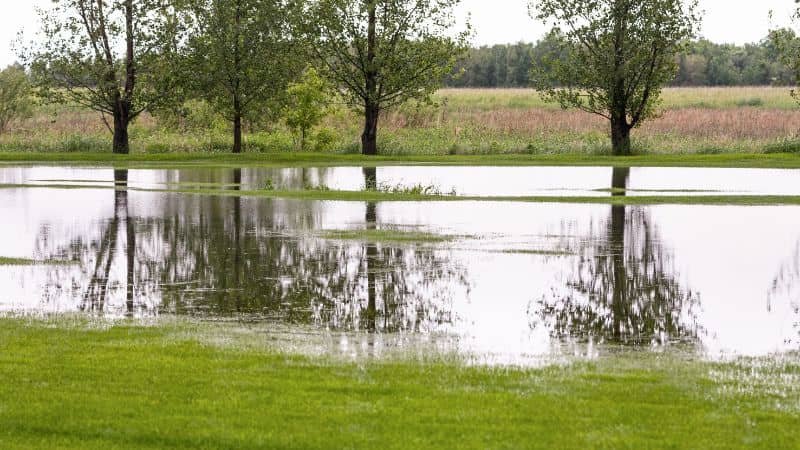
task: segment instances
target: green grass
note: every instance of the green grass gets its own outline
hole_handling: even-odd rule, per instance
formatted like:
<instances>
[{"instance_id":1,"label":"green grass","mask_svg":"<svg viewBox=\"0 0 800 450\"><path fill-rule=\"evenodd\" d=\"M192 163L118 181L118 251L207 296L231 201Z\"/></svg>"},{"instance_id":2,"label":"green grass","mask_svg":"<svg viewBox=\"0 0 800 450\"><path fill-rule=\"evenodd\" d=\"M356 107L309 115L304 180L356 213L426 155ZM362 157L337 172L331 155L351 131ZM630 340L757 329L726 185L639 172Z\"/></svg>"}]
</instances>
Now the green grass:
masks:
<instances>
[{"instance_id":1,"label":"green grass","mask_svg":"<svg viewBox=\"0 0 800 450\"><path fill-rule=\"evenodd\" d=\"M451 241L457 238L457 236L440 235L431 233L393 229L370 229L366 230L326 230L321 232L320 236L327 239L338 240L351 240L373 242L414 243L439 243Z\"/></svg>"},{"instance_id":2,"label":"green grass","mask_svg":"<svg viewBox=\"0 0 800 450\"><path fill-rule=\"evenodd\" d=\"M625 167L727 167L750 168L782 168L793 169L800 168L800 154L734 154L648 155L621 157L579 154L545 155L521 155L503 154L481 155L416 155L367 157L360 155L321 153L248 153L239 155L203 153L146 154L116 155L109 153L46 153L0 152L0 164L20 165L33 164L96 165L135 168L207 167L220 168L255 167L298 167L412 165L541 166L602 166Z\"/></svg>"},{"instance_id":3,"label":"green grass","mask_svg":"<svg viewBox=\"0 0 800 450\"><path fill-rule=\"evenodd\" d=\"M717 87L715 88L665 88L662 93L662 107L669 109L694 108L713 109L728 109L746 106L788 110L797 108L797 103L790 95L791 87ZM435 97L440 103L446 101L449 108L489 111L502 107L506 108L523 109L545 108L558 109L558 105L544 102L534 89L444 89L439 91Z\"/></svg>"},{"instance_id":4,"label":"green grass","mask_svg":"<svg viewBox=\"0 0 800 450\"><path fill-rule=\"evenodd\" d=\"M4 257L0 256L0 266L20 266L43 265L57 265L72 264L72 261L52 260L46 260L40 261L31 259L23 258L16 258Z\"/></svg>"},{"instance_id":5,"label":"green grass","mask_svg":"<svg viewBox=\"0 0 800 450\"><path fill-rule=\"evenodd\" d=\"M797 379L800 369L796 362L740 361L733 363L702 363L684 355L624 354L571 365L529 369L469 367L455 361L384 360L378 359L348 362L292 355L265 349L215 346L192 339L170 326L144 328L124 325L97 329L52 326L4 319L0 326L0 446L5 449L56 448L106 449L111 448L386 448L632 448L796 448L800 445Z\"/></svg>"},{"instance_id":6,"label":"green grass","mask_svg":"<svg viewBox=\"0 0 800 450\"><path fill-rule=\"evenodd\" d=\"M398 192L385 192L372 190L352 191L311 189L307 190L229 190L207 189L185 189L181 188L169 189L130 188L94 185L60 185L0 184L0 189L67 189L71 190L92 189L113 189L140 192L166 192L190 195L249 197L319 201L382 202L430 202L434 201L449 202L499 202L544 203L593 204L618 205L728 205L751 206L784 205L800 205L800 196L786 195L698 195L688 196L674 195L650 196L491 196L434 195Z\"/></svg>"},{"instance_id":7,"label":"green grass","mask_svg":"<svg viewBox=\"0 0 800 450\"><path fill-rule=\"evenodd\" d=\"M0 257L0 266L17 266L34 265L38 263L34 260L22 258L18 258Z\"/></svg>"}]
</instances>

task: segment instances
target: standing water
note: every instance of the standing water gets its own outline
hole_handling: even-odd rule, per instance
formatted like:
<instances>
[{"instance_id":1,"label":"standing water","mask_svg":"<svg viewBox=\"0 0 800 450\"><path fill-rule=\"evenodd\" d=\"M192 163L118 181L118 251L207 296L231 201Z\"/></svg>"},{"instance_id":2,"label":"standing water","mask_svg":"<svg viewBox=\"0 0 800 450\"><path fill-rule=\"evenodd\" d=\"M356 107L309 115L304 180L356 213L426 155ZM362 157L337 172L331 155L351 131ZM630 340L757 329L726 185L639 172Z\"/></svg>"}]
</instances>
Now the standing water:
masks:
<instances>
[{"instance_id":1,"label":"standing water","mask_svg":"<svg viewBox=\"0 0 800 450\"><path fill-rule=\"evenodd\" d=\"M208 190L255 190L269 184L285 190L313 186L358 190L365 186L432 185L466 195L658 195L669 191L800 195L800 171L685 169L389 167L383 168L129 170L33 167L0 169L1 257L27 259L0 265L0 312L7 314L82 314L107 317L155 318L174 315L213 320L231 319L349 334L447 339L459 352L507 362L563 354L590 354L620 347L647 351L677 345L708 355L732 354L755 355L800 349L800 206L636 206L478 201L384 202L309 201L208 195ZM202 188L206 194L174 191Z\"/></svg>"}]
</instances>

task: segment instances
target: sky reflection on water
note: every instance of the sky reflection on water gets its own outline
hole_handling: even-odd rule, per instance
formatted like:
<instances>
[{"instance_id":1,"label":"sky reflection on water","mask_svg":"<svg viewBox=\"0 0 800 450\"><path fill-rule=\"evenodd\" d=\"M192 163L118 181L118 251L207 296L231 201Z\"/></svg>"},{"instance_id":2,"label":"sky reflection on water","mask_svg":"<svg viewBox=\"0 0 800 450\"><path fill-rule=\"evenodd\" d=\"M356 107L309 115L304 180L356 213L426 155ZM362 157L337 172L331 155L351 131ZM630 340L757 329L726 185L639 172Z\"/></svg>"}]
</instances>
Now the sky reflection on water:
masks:
<instances>
[{"instance_id":1,"label":"sky reflection on water","mask_svg":"<svg viewBox=\"0 0 800 450\"><path fill-rule=\"evenodd\" d=\"M19 313L79 313L116 317L149 317L168 314L206 318L229 318L379 336L454 336L458 351L509 361L536 355L596 352L596 346L611 345L650 350L678 344L713 354L728 353L755 355L800 349L800 206L628 206L478 202L415 202L381 203L298 201L99 189L9 188L0 190L0 202L5 218L0 227L4 242L0 256L75 261L69 265L0 266L0 311ZM67 180L124 185L202 183L223 183L230 191L272 175L244 170L146 170L3 168L0 173L2 183ZM344 229L431 232L455 237L447 243L378 242L326 239L319 231ZM332 172L358 185L382 182L383 170L345 169ZM643 169L607 170L605 188L631 186ZM303 186L303 177L324 178L326 171L291 169L282 184ZM451 168L436 168L447 181ZM533 168L532 177L545 168Z\"/></svg>"}]
</instances>

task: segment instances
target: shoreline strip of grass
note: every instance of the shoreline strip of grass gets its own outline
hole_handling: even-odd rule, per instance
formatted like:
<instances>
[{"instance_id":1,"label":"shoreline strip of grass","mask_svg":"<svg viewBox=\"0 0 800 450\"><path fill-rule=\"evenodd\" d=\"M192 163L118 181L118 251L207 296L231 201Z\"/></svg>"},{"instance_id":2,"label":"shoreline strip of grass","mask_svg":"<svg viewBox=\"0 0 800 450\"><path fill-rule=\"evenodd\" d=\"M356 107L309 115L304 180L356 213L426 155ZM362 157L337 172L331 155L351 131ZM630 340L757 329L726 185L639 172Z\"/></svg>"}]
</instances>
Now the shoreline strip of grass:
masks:
<instances>
[{"instance_id":1,"label":"shoreline strip of grass","mask_svg":"<svg viewBox=\"0 0 800 450\"><path fill-rule=\"evenodd\" d=\"M157 189L113 186L60 184L46 185L10 184L0 184L0 189L63 189L70 190L93 189L125 190L136 192L171 193L189 195L199 195L229 197L234 196L276 199L321 201L376 202L502 202L622 205L700 205L741 206L800 205L800 196L784 195L702 195L680 196L673 195L653 196L482 196L436 195L384 192L371 190L355 191L327 190L224 190L202 189Z\"/></svg>"},{"instance_id":2,"label":"shoreline strip of grass","mask_svg":"<svg viewBox=\"0 0 800 450\"><path fill-rule=\"evenodd\" d=\"M419 155L366 157L361 155L330 153L246 153L240 155L211 153L144 154L116 155L109 153L62 153L0 152L0 165L40 165L44 164L75 165L93 165L136 168L208 167L223 168L252 167L307 167L352 166L416 165L487 166L595 166L618 167L697 167L720 168L776 168L795 169L800 168L800 154L699 154L647 155L619 157L579 154L535 155L503 154L435 156Z\"/></svg>"},{"instance_id":3,"label":"shoreline strip of grass","mask_svg":"<svg viewBox=\"0 0 800 450\"><path fill-rule=\"evenodd\" d=\"M68 265L75 263L71 261L57 260L36 260L25 258L20 258L4 257L0 256L0 266L23 266L46 265Z\"/></svg>"}]
</instances>

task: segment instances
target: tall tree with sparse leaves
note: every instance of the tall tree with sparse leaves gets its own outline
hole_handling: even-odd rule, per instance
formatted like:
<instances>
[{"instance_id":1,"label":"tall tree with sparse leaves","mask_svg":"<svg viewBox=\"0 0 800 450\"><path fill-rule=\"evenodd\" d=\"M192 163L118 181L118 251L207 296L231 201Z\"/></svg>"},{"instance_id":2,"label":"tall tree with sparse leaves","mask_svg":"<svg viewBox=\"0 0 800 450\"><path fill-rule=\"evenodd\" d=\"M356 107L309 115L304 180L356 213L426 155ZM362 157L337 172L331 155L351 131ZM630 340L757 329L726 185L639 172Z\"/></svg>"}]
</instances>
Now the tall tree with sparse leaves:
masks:
<instances>
[{"instance_id":1,"label":"tall tree with sparse leaves","mask_svg":"<svg viewBox=\"0 0 800 450\"><path fill-rule=\"evenodd\" d=\"M183 70L190 92L207 101L233 125L233 153L241 153L243 145L243 122L261 120L265 114L278 118L287 85L300 74L305 64L302 47L296 37L293 22L297 12L287 0L182 0L184 4L184 21L191 24L185 46Z\"/></svg>"},{"instance_id":2,"label":"tall tree with sparse leaves","mask_svg":"<svg viewBox=\"0 0 800 450\"><path fill-rule=\"evenodd\" d=\"M662 87L674 79L677 72L676 56L694 35L699 24L696 0L538 0L531 3L532 17L553 26L553 32L563 37L562 44L556 51L557 57L545 58L543 65L534 68L533 81L545 100L560 103L563 108L573 107L605 117L610 122L612 147L615 155L631 155L630 131L655 115Z\"/></svg>"},{"instance_id":3,"label":"tall tree with sparse leaves","mask_svg":"<svg viewBox=\"0 0 800 450\"><path fill-rule=\"evenodd\" d=\"M457 61L465 52L470 31L468 24L465 31L457 33L451 31L455 21L453 10L462 0L313 0L306 7L306 30L313 43L313 52L321 63L322 71L345 95L346 103L364 115L364 130L362 136L362 154L377 155L377 135L380 112L410 100L427 101L451 71Z\"/></svg>"},{"instance_id":4,"label":"tall tree with sparse leaves","mask_svg":"<svg viewBox=\"0 0 800 450\"><path fill-rule=\"evenodd\" d=\"M129 154L129 126L140 114L163 98L163 92L153 87L161 83L148 84L152 80L163 80L163 74L156 74L154 69L160 65L155 61L163 54L165 6L163 0L53 0L53 8L39 10L42 28L40 38L28 48L22 50L23 60L31 67L37 92L47 101L62 103L75 103L101 113L106 124L113 135L113 153ZM111 124L106 117L110 116Z\"/></svg>"}]
</instances>

